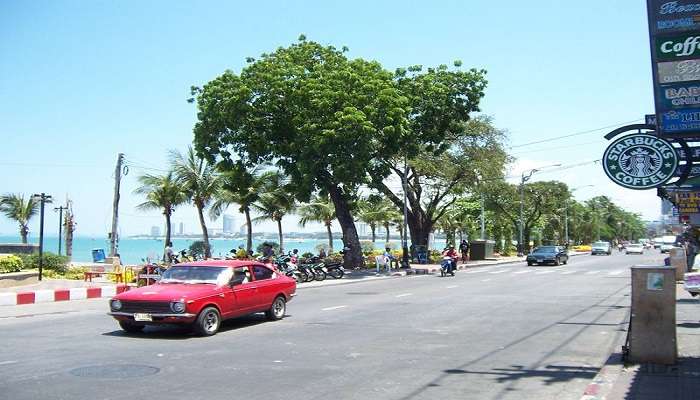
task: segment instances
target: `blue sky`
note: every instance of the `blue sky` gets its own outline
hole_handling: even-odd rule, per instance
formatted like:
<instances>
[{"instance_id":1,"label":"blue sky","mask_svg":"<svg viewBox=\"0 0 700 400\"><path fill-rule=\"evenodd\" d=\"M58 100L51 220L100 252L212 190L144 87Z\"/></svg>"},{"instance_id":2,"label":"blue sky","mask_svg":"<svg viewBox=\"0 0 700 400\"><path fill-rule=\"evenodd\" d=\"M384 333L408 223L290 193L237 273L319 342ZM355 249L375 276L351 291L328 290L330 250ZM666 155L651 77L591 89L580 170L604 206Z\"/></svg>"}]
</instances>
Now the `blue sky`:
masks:
<instances>
[{"instance_id":1,"label":"blue sky","mask_svg":"<svg viewBox=\"0 0 700 400\"><path fill-rule=\"evenodd\" d=\"M196 118L195 107L186 102L191 85L202 85L227 69L239 72L246 58L293 43L302 32L311 40L350 48L349 56L379 60L387 69L416 64L428 66L462 60L465 66L488 69L489 84L481 110L494 118L495 125L508 131L510 146L637 120L654 110L645 3L640 1L533 2L511 1L295 1L221 2L127 1L2 1L0 7L0 193L49 193L62 202L66 195L73 199L79 234L100 236L109 231L113 168L118 151L133 165L122 186L122 235L144 233L163 219L156 213L143 213L133 209L142 199L132 194L137 174L164 168L168 149L185 149L192 139L192 127ZM511 150L518 159L511 172L517 176L522 169L556 163L567 166L601 158L605 145L602 131ZM658 201L652 190L640 193L618 188L608 181L599 165L590 165L534 175L536 179L560 179L571 186L596 185L576 192L580 200L604 193L649 219L657 219ZM174 222L184 221L187 231L196 231L196 215L189 206L176 210ZM0 233L16 234L15 224L0 216ZM56 215L47 213L47 226L56 226ZM274 230L272 225L262 224L258 230ZM298 228L292 217L289 229Z\"/></svg>"}]
</instances>

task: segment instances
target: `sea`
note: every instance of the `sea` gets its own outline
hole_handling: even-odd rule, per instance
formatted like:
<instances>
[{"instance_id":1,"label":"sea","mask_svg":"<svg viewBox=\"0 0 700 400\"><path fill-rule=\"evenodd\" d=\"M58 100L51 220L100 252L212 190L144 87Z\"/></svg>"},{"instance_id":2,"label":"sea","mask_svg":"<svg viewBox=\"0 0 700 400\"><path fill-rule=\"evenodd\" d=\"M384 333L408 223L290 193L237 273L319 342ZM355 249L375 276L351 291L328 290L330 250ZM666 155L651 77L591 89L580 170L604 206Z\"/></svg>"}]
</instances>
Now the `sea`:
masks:
<instances>
[{"instance_id":1,"label":"sea","mask_svg":"<svg viewBox=\"0 0 700 400\"><path fill-rule=\"evenodd\" d=\"M139 264L148 259L157 261L162 255L164 244L164 238L126 238L119 241L118 253L125 264ZM107 255L110 246L109 241L103 237L75 236L73 243L73 254L72 261L79 262L93 262L93 250L102 249ZM329 241L316 239L284 238L284 251L296 249L302 254L307 252L318 253L317 246L321 244L327 245ZM233 249L237 249L239 245L245 246L245 238L230 239L226 238L209 238L213 256L224 257ZM172 238L173 248L176 252L187 248L198 238ZM58 253L58 236L44 236L44 251ZM0 243L20 243L20 236L0 236ZM253 243L254 250L262 241L277 241L275 238L254 238ZM383 249L386 244L384 240L378 238L374 245L376 249ZM402 246L399 240L392 240L389 244L391 248L398 249ZM342 247L342 240L334 240L334 249L338 252ZM37 236L30 236L28 242L38 244L39 240ZM444 246L444 241L437 241L432 247ZM62 242L62 254L65 254L65 242Z\"/></svg>"}]
</instances>

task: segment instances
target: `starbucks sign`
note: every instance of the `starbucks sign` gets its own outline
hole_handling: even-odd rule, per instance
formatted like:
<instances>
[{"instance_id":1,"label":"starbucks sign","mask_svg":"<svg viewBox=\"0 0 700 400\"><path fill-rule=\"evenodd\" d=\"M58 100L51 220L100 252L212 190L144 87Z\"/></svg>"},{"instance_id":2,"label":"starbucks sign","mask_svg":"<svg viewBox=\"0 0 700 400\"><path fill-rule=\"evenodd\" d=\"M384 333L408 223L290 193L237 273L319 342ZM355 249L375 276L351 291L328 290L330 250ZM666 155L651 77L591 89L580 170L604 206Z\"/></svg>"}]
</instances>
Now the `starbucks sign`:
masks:
<instances>
[{"instance_id":1,"label":"starbucks sign","mask_svg":"<svg viewBox=\"0 0 700 400\"><path fill-rule=\"evenodd\" d=\"M643 134L634 134L622 137L609 145L605 152L602 160L604 169L609 178L619 185L630 189L643 190L660 186L673 177L678 165L678 157L676 151L668 141L651 135Z\"/></svg>"}]
</instances>

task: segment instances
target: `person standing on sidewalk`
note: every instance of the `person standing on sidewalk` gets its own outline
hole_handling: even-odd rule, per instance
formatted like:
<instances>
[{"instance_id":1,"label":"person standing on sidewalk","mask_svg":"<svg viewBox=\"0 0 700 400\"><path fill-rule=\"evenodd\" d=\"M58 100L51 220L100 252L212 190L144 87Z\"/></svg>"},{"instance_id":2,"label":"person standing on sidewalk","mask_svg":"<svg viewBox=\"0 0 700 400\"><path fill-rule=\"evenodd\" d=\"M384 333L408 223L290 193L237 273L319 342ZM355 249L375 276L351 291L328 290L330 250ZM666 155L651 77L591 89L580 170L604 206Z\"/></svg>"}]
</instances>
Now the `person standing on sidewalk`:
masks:
<instances>
[{"instance_id":1,"label":"person standing on sidewalk","mask_svg":"<svg viewBox=\"0 0 700 400\"><path fill-rule=\"evenodd\" d=\"M469 262L469 244L466 240L462 240L460 244L459 249L460 250L462 263L465 264L468 260Z\"/></svg>"}]
</instances>

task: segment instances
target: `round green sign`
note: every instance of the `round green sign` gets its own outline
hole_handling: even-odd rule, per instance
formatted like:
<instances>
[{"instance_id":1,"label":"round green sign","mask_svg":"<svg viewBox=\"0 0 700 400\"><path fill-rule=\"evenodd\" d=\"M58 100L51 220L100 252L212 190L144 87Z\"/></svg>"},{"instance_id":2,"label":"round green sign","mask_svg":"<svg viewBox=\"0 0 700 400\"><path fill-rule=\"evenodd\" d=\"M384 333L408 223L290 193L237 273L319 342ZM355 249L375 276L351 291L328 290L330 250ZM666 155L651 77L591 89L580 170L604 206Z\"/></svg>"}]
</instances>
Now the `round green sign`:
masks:
<instances>
[{"instance_id":1,"label":"round green sign","mask_svg":"<svg viewBox=\"0 0 700 400\"><path fill-rule=\"evenodd\" d=\"M631 134L623 137L611 143L605 151L602 162L605 172L612 181L621 186L631 189L642 190L659 187L673 177L678 165L678 156L671 143L666 140L647 134Z\"/></svg>"}]
</instances>

